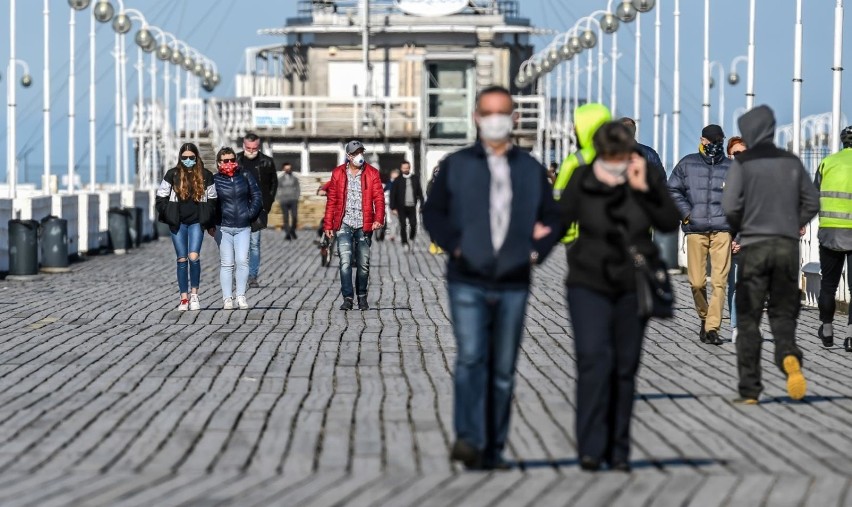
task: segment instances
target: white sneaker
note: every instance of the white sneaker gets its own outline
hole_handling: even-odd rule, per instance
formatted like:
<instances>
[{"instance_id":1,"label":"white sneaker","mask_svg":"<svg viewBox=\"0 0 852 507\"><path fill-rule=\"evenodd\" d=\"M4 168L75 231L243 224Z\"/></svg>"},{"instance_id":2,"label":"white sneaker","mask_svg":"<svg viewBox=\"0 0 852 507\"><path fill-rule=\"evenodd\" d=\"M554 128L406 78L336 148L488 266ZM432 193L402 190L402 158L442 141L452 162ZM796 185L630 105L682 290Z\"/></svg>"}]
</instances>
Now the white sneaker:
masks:
<instances>
[{"instance_id":1,"label":"white sneaker","mask_svg":"<svg viewBox=\"0 0 852 507\"><path fill-rule=\"evenodd\" d=\"M233 305L233 299L230 297L224 299L223 309L226 310L231 310L234 308Z\"/></svg>"},{"instance_id":2,"label":"white sneaker","mask_svg":"<svg viewBox=\"0 0 852 507\"><path fill-rule=\"evenodd\" d=\"M182 312L188 310L189 302L189 300L185 299L181 299L180 303L177 309L177 310Z\"/></svg>"},{"instance_id":3,"label":"white sneaker","mask_svg":"<svg viewBox=\"0 0 852 507\"><path fill-rule=\"evenodd\" d=\"M248 310L249 306L246 300L246 296L237 296L237 303L240 309L243 310Z\"/></svg>"},{"instance_id":4,"label":"white sneaker","mask_svg":"<svg viewBox=\"0 0 852 507\"><path fill-rule=\"evenodd\" d=\"M736 344L738 333L737 328L733 328L732 331L731 339L731 343Z\"/></svg>"},{"instance_id":5,"label":"white sneaker","mask_svg":"<svg viewBox=\"0 0 852 507\"><path fill-rule=\"evenodd\" d=\"M200 302L197 294L190 294L189 310L193 311L197 311L200 310Z\"/></svg>"}]
</instances>

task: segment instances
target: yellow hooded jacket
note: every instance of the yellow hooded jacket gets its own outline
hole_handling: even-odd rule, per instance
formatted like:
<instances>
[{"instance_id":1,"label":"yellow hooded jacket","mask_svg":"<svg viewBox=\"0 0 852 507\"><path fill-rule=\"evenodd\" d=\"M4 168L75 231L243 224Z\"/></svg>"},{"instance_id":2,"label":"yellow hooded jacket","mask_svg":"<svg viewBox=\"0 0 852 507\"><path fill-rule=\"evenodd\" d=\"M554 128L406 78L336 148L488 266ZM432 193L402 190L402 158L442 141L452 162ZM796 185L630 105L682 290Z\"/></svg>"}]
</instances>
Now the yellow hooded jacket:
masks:
<instances>
[{"instance_id":1,"label":"yellow hooded jacket","mask_svg":"<svg viewBox=\"0 0 852 507\"><path fill-rule=\"evenodd\" d=\"M606 106L596 103L590 103L577 107L574 113L574 125L577 141L580 148L577 152L571 154L564 159L554 185L554 199L559 200L573 173L578 167L591 163L596 155L592 139L597 130L603 125L611 120L611 113ZM570 226L566 235L562 239L562 243L571 243L577 239L579 232L578 223Z\"/></svg>"}]
</instances>

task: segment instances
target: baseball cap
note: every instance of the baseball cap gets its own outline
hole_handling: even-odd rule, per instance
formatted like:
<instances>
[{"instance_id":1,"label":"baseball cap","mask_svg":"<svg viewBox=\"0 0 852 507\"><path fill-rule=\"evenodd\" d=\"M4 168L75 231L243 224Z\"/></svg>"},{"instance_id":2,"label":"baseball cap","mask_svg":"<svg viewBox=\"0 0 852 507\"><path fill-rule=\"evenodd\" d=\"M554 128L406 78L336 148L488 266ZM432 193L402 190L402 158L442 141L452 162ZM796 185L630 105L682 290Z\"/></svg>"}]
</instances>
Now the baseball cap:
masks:
<instances>
[{"instance_id":1,"label":"baseball cap","mask_svg":"<svg viewBox=\"0 0 852 507\"><path fill-rule=\"evenodd\" d=\"M357 140L352 140L346 144L345 148L346 154L350 155L354 153L360 149L366 149L361 142Z\"/></svg>"}]
</instances>

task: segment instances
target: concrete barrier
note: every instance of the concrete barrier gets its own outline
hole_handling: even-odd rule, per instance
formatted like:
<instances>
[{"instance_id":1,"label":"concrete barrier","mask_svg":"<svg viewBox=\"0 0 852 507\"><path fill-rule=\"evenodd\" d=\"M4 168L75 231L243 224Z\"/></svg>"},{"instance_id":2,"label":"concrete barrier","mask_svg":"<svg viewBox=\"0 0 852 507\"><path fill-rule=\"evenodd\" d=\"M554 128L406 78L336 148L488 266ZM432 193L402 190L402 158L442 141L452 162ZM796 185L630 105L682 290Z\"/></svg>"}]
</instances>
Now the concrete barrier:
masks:
<instances>
[{"instance_id":1,"label":"concrete barrier","mask_svg":"<svg viewBox=\"0 0 852 507\"><path fill-rule=\"evenodd\" d=\"M79 201L80 197L78 194L68 195L52 195L52 207L51 214L67 221L68 249L69 257L79 253L79 228L81 220L85 226L85 216L81 217L79 213Z\"/></svg>"},{"instance_id":2,"label":"concrete barrier","mask_svg":"<svg viewBox=\"0 0 852 507\"><path fill-rule=\"evenodd\" d=\"M10 199L0 199L0 272L7 272L9 268L9 240L8 221L14 218L13 207L13 201Z\"/></svg>"},{"instance_id":3,"label":"concrete barrier","mask_svg":"<svg viewBox=\"0 0 852 507\"><path fill-rule=\"evenodd\" d=\"M78 231L79 235L78 244L78 252L81 253L97 252L100 248L100 222L99 195L95 193L81 194L78 197Z\"/></svg>"},{"instance_id":4,"label":"concrete barrier","mask_svg":"<svg viewBox=\"0 0 852 507\"><path fill-rule=\"evenodd\" d=\"M99 192L98 195L99 202L98 206L99 214L99 246L103 248L108 248L108 209L112 207L121 207L121 192Z\"/></svg>"}]
</instances>

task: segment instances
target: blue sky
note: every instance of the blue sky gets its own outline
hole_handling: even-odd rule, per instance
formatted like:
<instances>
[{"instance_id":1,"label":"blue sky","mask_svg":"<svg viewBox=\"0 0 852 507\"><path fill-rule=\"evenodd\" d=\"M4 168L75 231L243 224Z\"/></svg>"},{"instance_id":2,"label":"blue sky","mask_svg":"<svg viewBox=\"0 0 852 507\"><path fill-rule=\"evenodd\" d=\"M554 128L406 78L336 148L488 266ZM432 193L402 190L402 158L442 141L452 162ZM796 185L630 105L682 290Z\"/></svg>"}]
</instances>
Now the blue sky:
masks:
<instances>
[{"instance_id":1,"label":"blue sky","mask_svg":"<svg viewBox=\"0 0 852 507\"><path fill-rule=\"evenodd\" d=\"M233 76L244 68L244 50L247 46L273 43L274 37L256 35L257 29L283 25L286 18L296 14L296 0L125 0L126 7L141 10L149 22L171 32L216 61L224 79L214 95L229 96L234 94ZM758 0L756 39L756 104L767 103L775 109L780 125L792 121L793 39L795 0ZM42 7L41 0L17 0L18 57L29 62L35 83L29 89L18 88L18 153L22 156L20 180L37 181L42 171ZM830 112L834 2L830 0L807 0L804 8L803 115ZM681 156L689 152L698 139L701 126L701 86L703 47L703 0L681 0L681 45L682 101ZM69 12L67 0L51 0L52 159L54 172L65 173L67 163L68 112ZM747 0L711 0L711 57L728 67L733 58L747 53ZM103 167L113 156L114 87L111 51L114 37L109 26L100 24L97 34L98 164ZM89 11L77 15L76 158L85 182L88 174L88 31ZM562 31L571 27L577 19L606 6L606 0L521 0L519 10L537 26ZM653 37L654 13L643 14L642 98L643 142L650 143L653 106ZM657 0L662 16L661 62L663 113L672 113L671 89L673 61L673 0ZM633 25L619 29L620 53L618 95L619 115L633 114ZM741 65L742 83L726 89L726 131L731 132L731 112L745 103L745 65ZM6 87L6 64L9 50L7 0L4 2L0 33L1 86ZM129 103L136 97L135 46L128 40ZM852 6L847 6L844 60L846 69L852 56ZM843 107L852 120L852 75L845 71ZM2 159L5 163L6 109L4 100L0 121ZM536 37L537 50L547 44L553 36ZM609 97L609 70L605 70L604 99ZM718 101L717 88L710 93L714 106ZM610 37L604 37L604 49L609 52ZM5 182L5 168L0 168L0 176ZM715 108L710 120L717 121Z\"/></svg>"}]
</instances>

